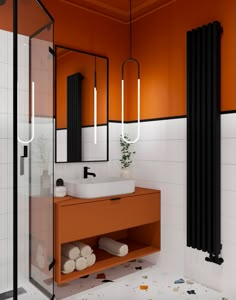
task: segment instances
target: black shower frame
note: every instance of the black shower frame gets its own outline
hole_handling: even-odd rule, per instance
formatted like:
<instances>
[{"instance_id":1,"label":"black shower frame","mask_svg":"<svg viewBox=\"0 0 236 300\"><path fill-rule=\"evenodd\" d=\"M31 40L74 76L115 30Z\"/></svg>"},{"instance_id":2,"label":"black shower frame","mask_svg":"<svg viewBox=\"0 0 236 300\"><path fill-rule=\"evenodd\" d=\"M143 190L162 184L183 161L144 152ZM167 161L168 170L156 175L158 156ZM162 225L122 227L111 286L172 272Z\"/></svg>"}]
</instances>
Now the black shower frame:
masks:
<instances>
[{"instance_id":1,"label":"black shower frame","mask_svg":"<svg viewBox=\"0 0 236 300\"><path fill-rule=\"evenodd\" d=\"M17 91L18 71L18 0L13 0L13 290L12 294L13 296L13 300L18 300L18 116L18 95ZM54 25L54 19L48 11L40 0L35 0L45 13L51 21L50 23ZM30 281L34 284L47 296L49 296L49 293L35 282L34 282L29 278ZM53 119L55 125L55 93L53 93ZM54 294L50 295L51 299L55 299L54 290L54 279L53 281L53 293ZM54 84L55 72L53 69L53 82ZM53 46L54 44L54 27L53 29ZM29 161L29 171L31 165L31 161ZM31 41L31 39L35 34L29 37ZM53 129L53 139L54 137L54 127ZM41 31L46 27L44 27L39 30ZM55 91L55 83L53 88ZM53 236L54 234L54 229L53 231ZM54 235L53 237L53 242L54 240ZM29 203L30 205L30 198ZM30 231L29 236L30 238ZM39 33L39 31L36 32ZM53 166L54 169L54 163ZM54 177L53 180L54 183Z\"/></svg>"}]
</instances>

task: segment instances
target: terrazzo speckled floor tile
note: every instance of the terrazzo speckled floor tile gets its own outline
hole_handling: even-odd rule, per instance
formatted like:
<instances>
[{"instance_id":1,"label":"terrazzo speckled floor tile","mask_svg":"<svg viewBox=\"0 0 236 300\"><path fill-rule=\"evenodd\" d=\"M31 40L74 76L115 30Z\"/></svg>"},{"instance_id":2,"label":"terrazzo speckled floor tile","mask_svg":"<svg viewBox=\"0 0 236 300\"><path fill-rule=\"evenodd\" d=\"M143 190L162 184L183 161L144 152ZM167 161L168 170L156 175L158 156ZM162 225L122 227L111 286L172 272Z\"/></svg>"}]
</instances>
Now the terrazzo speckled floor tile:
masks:
<instances>
[{"instance_id":1,"label":"terrazzo speckled floor tile","mask_svg":"<svg viewBox=\"0 0 236 300\"><path fill-rule=\"evenodd\" d=\"M160 270L157 266L145 261L133 261L104 271L99 273L104 273L107 281L109 282L103 282L104 278L96 278L98 274L92 274L88 277L79 279L71 282L67 285L60 287L56 287L55 291L56 295L56 300L113 300L220 300L224 297L229 300L234 300L227 297L213 290L209 289L186 278L184 278L183 274L169 274ZM46 300L47 298L38 291L35 287L28 283L23 287L26 289L27 293L19 297L19 300ZM176 283L174 282L180 278L184 279L184 283ZM196 294L189 294L186 292L192 290L194 290ZM141 265L143 269L135 269Z\"/></svg>"},{"instance_id":2,"label":"terrazzo speckled floor tile","mask_svg":"<svg viewBox=\"0 0 236 300\"><path fill-rule=\"evenodd\" d=\"M64 299L69 300L95 300L99 299L110 300L175 300L221 300L222 296L220 293L206 288L189 280L182 275L184 274L170 274L160 271L157 266L154 266L144 261L140 263L136 261L134 262L130 262L115 268L105 271L106 277L114 282L105 283L97 285L86 291L85 289L79 293L78 281L76 281L72 284L75 284L74 291L78 288L78 295L71 295ZM90 277L90 281L91 282L87 282L89 288L90 283L93 283L96 276L96 273ZM180 278L184 278L184 283L177 284L173 283ZM189 290L194 290L197 294L187 294ZM136 270L136 266L142 266L141 270ZM140 290L140 286L148 287Z\"/></svg>"}]
</instances>

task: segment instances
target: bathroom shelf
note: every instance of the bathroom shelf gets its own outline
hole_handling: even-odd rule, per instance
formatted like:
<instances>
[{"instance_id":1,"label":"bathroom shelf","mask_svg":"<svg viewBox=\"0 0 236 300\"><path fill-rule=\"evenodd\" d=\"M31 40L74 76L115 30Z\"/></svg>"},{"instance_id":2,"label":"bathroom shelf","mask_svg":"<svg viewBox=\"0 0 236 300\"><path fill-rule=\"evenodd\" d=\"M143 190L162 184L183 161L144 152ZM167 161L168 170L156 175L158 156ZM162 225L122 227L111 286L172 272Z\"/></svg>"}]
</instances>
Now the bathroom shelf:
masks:
<instances>
[{"instance_id":1,"label":"bathroom shelf","mask_svg":"<svg viewBox=\"0 0 236 300\"><path fill-rule=\"evenodd\" d=\"M65 274L61 274L61 278L60 283L64 283L93 273L99 272L104 270L141 257L151 254L155 253L161 250L150 246L146 246L136 242L128 240L123 240L122 242L127 244L129 248L129 252L126 256L120 257L114 256L100 249L94 249L94 253L96 256L96 263L92 266L85 269L81 271L75 271L69 274L63 275Z\"/></svg>"},{"instance_id":2,"label":"bathroom shelf","mask_svg":"<svg viewBox=\"0 0 236 300\"><path fill-rule=\"evenodd\" d=\"M140 258L153 253L160 251L160 191L156 190L140 188L136 187L135 192L131 194L117 196L114 202L114 198L108 197L92 199L82 199L70 197L60 198L62 199L55 198L54 205L55 211L54 221L55 239L54 243L55 255L55 281L59 284L68 282L72 280L116 266L134 259ZM88 244L92 247L96 256L96 264L81 271L75 271L69 274L61 274L61 246L66 243L79 240ZM122 242L128 245L129 252L126 256L120 257L114 256L98 248L98 238L105 236Z\"/></svg>"}]
</instances>

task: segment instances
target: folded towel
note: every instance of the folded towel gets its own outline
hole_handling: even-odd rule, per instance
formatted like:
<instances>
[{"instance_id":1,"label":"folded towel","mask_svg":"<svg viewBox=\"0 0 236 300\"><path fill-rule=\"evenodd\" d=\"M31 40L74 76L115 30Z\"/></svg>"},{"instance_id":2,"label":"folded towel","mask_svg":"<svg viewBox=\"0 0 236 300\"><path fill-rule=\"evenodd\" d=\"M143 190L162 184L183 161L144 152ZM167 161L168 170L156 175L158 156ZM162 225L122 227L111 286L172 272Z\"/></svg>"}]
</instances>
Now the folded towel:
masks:
<instances>
[{"instance_id":1,"label":"folded towel","mask_svg":"<svg viewBox=\"0 0 236 300\"><path fill-rule=\"evenodd\" d=\"M63 245L62 246L62 255L70 259L75 260L80 256L80 252L79 248L74 245L75 244L68 243Z\"/></svg>"},{"instance_id":2,"label":"folded towel","mask_svg":"<svg viewBox=\"0 0 236 300\"><path fill-rule=\"evenodd\" d=\"M83 243L79 241L74 242L74 245L77 246L80 250L81 257L82 256L86 258L93 252L92 248L90 246Z\"/></svg>"},{"instance_id":3,"label":"folded towel","mask_svg":"<svg viewBox=\"0 0 236 300\"><path fill-rule=\"evenodd\" d=\"M67 274L73 272L75 269L75 261L64 256L62 256L61 259L61 271L63 274Z\"/></svg>"},{"instance_id":4,"label":"folded towel","mask_svg":"<svg viewBox=\"0 0 236 300\"><path fill-rule=\"evenodd\" d=\"M96 257L94 253L91 254L86 258L87 264L88 267L94 265L96 261Z\"/></svg>"},{"instance_id":5,"label":"folded towel","mask_svg":"<svg viewBox=\"0 0 236 300\"><path fill-rule=\"evenodd\" d=\"M111 239L106 237L103 237L99 239L99 248L104 250L113 255L120 256L124 256L128 254L128 247L127 245Z\"/></svg>"},{"instance_id":6,"label":"folded towel","mask_svg":"<svg viewBox=\"0 0 236 300\"><path fill-rule=\"evenodd\" d=\"M46 251L45 247L40 244L38 244L36 252L36 259L37 265L40 269L44 269L46 265Z\"/></svg>"},{"instance_id":7,"label":"folded towel","mask_svg":"<svg viewBox=\"0 0 236 300\"><path fill-rule=\"evenodd\" d=\"M80 257L76 259L75 262L75 269L78 271L80 271L86 268L87 268L87 262L85 258L84 257Z\"/></svg>"}]
</instances>

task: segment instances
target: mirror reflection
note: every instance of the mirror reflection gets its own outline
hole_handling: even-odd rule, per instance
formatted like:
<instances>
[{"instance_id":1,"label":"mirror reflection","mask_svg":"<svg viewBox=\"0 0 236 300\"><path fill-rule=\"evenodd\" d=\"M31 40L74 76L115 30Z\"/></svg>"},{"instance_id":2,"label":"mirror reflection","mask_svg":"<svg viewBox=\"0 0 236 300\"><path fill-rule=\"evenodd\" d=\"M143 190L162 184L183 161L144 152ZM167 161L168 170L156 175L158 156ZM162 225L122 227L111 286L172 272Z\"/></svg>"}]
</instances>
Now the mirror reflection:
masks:
<instances>
[{"instance_id":1,"label":"mirror reflection","mask_svg":"<svg viewBox=\"0 0 236 300\"><path fill-rule=\"evenodd\" d=\"M56 46L56 162L75 162L104 161L108 160L108 58L60 46Z\"/></svg>"}]
</instances>

